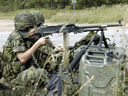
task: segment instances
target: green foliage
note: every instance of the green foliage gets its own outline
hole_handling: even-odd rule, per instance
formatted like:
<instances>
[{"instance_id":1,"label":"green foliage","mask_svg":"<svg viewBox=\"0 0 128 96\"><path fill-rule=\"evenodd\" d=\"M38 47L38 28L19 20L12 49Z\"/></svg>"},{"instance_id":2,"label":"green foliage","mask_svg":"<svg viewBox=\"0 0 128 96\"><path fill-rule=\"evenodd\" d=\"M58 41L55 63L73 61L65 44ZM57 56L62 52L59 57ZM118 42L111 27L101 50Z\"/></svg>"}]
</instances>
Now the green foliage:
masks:
<instances>
[{"instance_id":1,"label":"green foliage","mask_svg":"<svg viewBox=\"0 0 128 96\"><path fill-rule=\"evenodd\" d=\"M50 22L65 23L70 23L68 22L73 23L73 22L76 23L103 23L114 22L118 22L118 20L122 20L124 16L125 10L126 12L127 7L126 5L122 6L123 5L118 5L110 7L103 6L100 8L101 7L95 8L89 8L85 10L76 10L75 13L75 15L72 10L63 11L63 12L61 11L59 12L55 15L51 17Z\"/></svg>"},{"instance_id":2,"label":"green foliage","mask_svg":"<svg viewBox=\"0 0 128 96\"><path fill-rule=\"evenodd\" d=\"M24 9L28 8L26 9L30 8L28 9L33 8L40 8L55 9L62 9L68 7L66 6L70 6L70 9L73 9L72 2L72 0L0 0L0 11L3 12L16 10L20 9ZM126 0L75 0L77 1L76 5L76 9L83 9L93 7L98 7L104 5L111 5L121 3L128 3L128 1Z\"/></svg>"},{"instance_id":3,"label":"green foliage","mask_svg":"<svg viewBox=\"0 0 128 96\"><path fill-rule=\"evenodd\" d=\"M48 23L46 22L61 23L105 23L114 22L118 22L118 20L123 20L125 11L126 11L128 5L115 5L111 6L108 6L110 7L104 6L103 6L95 8L86 8L86 10L75 10L75 15L73 10L70 10L70 6L68 6L64 9L59 9L53 10L53 9L51 10L42 8L38 8L34 9L36 8L26 9L18 10L5 12L1 12L0 15L0 19L14 19L15 15L20 12L23 11L29 11L29 12L33 10L37 10L43 13L43 14L45 18L45 22Z\"/></svg>"}]
</instances>

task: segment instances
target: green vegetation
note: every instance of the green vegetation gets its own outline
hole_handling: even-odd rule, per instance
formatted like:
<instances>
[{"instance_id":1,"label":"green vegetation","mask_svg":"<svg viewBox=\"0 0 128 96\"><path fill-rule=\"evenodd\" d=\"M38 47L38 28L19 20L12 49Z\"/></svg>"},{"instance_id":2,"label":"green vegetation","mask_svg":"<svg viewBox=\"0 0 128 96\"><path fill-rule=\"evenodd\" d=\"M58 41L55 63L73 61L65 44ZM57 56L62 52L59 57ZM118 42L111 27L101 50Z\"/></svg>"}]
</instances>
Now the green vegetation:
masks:
<instances>
[{"instance_id":1,"label":"green vegetation","mask_svg":"<svg viewBox=\"0 0 128 96\"><path fill-rule=\"evenodd\" d=\"M50 19L52 15L55 15L56 14L58 10L52 10L42 9L44 8L40 9L36 9L32 8L33 9L28 9L18 10L6 12L0 12L0 19L14 19L15 15L20 12L23 11L29 11L36 10L40 11L44 14L45 18L46 19Z\"/></svg>"},{"instance_id":2,"label":"green vegetation","mask_svg":"<svg viewBox=\"0 0 128 96\"><path fill-rule=\"evenodd\" d=\"M50 22L57 22L61 23L62 22L66 23L70 22L79 23L104 23L113 22L117 22L119 20L123 19L125 11L126 11L127 7L127 5L119 5L115 6L109 7L104 6L100 8L93 8L89 9L91 8L84 10L76 10L74 15L73 11L69 10L71 11L59 12L55 15L51 17Z\"/></svg>"},{"instance_id":3,"label":"green vegetation","mask_svg":"<svg viewBox=\"0 0 128 96\"><path fill-rule=\"evenodd\" d=\"M72 2L72 0L0 0L0 11L3 12L12 11L22 9L39 8L55 9L64 9L66 8L73 9ZM76 0L77 4L76 2L76 9L82 9L94 7L100 7L104 5L110 6L114 4L119 4L119 3L123 4L127 4L128 2L127 0Z\"/></svg>"},{"instance_id":4,"label":"green vegetation","mask_svg":"<svg viewBox=\"0 0 128 96\"><path fill-rule=\"evenodd\" d=\"M18 12L23 11L27 11L38 10L42 12L44 14L46 22L61 23L102 23L117 22L119 20L123 20L124 16L124 14L128 6L128 5L115 5L111 6L105 6L94 8L88 8L81 10L75 10L75 12L74 14L74 10L62 9L50 10L42 8L40 9L36 9L32 8L32 9L14 10L16 11L2 12L0 14L0 19L13 19Z\"/></svg>"},{"instance_id":5,"label":"green vegetation","mask_svg":"<svg viewBox=\"0 0 128 96\"><path fill-rule=\"evenodd\" d=\"M74 12L72 2L72 0L0 0L0 19L5 19L9 18L13 19L18 12L21 11L27 10L28 11L34 10L38 10L42 12L48 22L65 23L73 23L71 22L80 23L102 23L113 22L117 22L118 20L123 18L124 13L126 10L127 6L123 4L128 4L128 1L126 0L75 0L77 1L75 6L76 10L74 15ZM121 4L119 5L113 5L115 4Z\"/></svg>"}]
</instances>

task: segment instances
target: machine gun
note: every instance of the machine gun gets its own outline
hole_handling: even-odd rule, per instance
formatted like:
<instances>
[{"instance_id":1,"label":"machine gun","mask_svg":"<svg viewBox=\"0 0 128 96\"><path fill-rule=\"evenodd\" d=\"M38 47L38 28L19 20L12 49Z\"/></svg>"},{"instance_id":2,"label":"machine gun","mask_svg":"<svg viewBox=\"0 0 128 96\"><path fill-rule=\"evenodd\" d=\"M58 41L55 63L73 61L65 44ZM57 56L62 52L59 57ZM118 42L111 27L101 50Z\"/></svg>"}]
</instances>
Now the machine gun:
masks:
<instances>
[{"instance_id":1,"label":"machine gun","mask_svg":"<svg viewBox=\"0 0 128 96\"><path fill-rule=\"evenodd\" d=\"M101 31L101 35L98 47L99 52L101 49L103 41L102 43L103 40L104 42L105 48L108 48L109 47L106 41L104 34L104 30L106 30L106 27L109 27L122 26L121 21L119 21L119 24L103 25L86 26L75 26L75 24L57 25L59 26L45 26L47 27L42 26L35 31L35 34L38 33L42 34L43 37L46 33L47 35L50 34L59 33L60 31L61 30L62 33L69 32L69 33L71 32L78 33L90 31L96 31L96 33L99 31ZM46 88L50 91L47 95L47 96L51 96L52 95L56 92L58 91L58 96L61 96L62 90L62 82L61 77L58 73L58 75L54 75L50 81L45 85L45 89ZM81 49L81 50L75 57L70 64L64 71L66 71L71 72L77 65L81 59L81 58L85 53L89 46L93 41L95 37L94 35L94 38L89 42L85 48ZM62 31L61 28L62 26L63 28L63 29Z\"/></svg>"},{"instance_id":2,"label":"machine gun","mask_svg":"<svg viewBox=\"0 0 128 96\"><path fill-rule=\"evenodd\" d=\"M108 48L108 47L104 34L104 32L102 31L106 30L106 27L109 27L122 26L121 21L120 19L118 24L112 24L108 25L106 24L102 25L98 25L86 26L77 26L73 23L63 24L55 26L51 26L43 25L37 28L34 33L36 35L41 34L41 36L45 36L44 37L48 35L51 35L55 33L68 33L66 32L70 33L73 32L75 34L84 32L95 31L101 31L101 36L99 44L98 50L101 50L102 41L104 41L105 47Z\"/></svg>"},{"instance_id":3,"label":"machine gun","mask_svg":"<svg viewBox=\"0 0 128 96\"><path fill-rule=\"evenodd\" d=\"M43 36L50 35L48 34L60 33L64 33L68 32L69 33L74 32L75 34L78 33L86 32L91 31L101 31L105 30L106 27L109 27L122 26L120 19L118 24L104 25L100 25L86 26L77 26L73 23L64 24L55 26L51 26L43 25L42 26L37 28L34 33L35 34L41 34ZM95 28L97 29L94 29Z\"/></svg>"}]
</instances>

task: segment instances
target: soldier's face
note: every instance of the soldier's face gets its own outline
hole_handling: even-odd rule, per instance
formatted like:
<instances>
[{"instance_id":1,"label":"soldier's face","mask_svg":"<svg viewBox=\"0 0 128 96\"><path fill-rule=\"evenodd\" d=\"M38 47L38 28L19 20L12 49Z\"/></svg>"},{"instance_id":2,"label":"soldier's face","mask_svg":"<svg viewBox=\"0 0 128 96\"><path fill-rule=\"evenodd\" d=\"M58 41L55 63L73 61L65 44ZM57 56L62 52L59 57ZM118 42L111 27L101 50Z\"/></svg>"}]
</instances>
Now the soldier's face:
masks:
<instances>
[{"instance_id":1,"label":"soldier's face","mask_svg":"<svg viewBox=\"0 0 128 96\"><path fill-rule=\"evenodd\" d=\"M29 29L29 33L31 37L32 35L33 37L35 29L37 29L37 28L36 24L34 27Z\"/></svg>"}]
</instances>

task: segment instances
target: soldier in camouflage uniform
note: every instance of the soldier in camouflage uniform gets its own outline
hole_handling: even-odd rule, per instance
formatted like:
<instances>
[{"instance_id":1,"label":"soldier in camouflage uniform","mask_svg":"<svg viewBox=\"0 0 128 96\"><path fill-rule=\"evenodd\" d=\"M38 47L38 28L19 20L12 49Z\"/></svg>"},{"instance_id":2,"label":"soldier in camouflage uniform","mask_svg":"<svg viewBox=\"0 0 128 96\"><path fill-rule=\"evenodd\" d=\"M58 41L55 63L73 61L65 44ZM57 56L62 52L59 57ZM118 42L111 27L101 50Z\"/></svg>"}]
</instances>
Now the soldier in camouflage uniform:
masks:
<instances>
[{"instance_id":1,"label":"soldier in camouflage uniform","mask_svg":"<svg viewBox=\"0 0 128 96\"><path fill-rule=\"evenodd\" d=\"M6 80L13 85L18 85L29 86L37 81L39 78L40 76L40 82L37 83L45 84L49 81L51 76L50 73L54 72L50 66L52 59L48 59L50 60L47 62L46 61L50 55L49 54L53 52L52 48L50 44L48 44L47 36L45 37L41 37L37 39L34 39L37 37L31 38L34 34L35 29L37 28L36 23L36 19L30 12L24 11L19 13L15 16L14 23L15 29L9 36L3 48L4 57L5 65L4 63L3 75ZM30 38L27 37L30 36Z\"/></svg>"}]
</instances>

